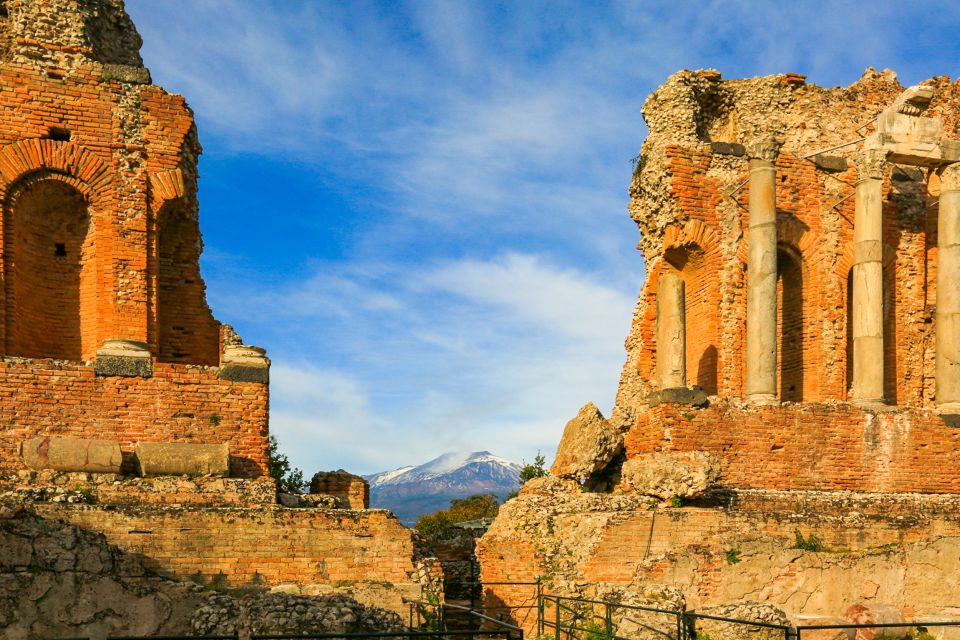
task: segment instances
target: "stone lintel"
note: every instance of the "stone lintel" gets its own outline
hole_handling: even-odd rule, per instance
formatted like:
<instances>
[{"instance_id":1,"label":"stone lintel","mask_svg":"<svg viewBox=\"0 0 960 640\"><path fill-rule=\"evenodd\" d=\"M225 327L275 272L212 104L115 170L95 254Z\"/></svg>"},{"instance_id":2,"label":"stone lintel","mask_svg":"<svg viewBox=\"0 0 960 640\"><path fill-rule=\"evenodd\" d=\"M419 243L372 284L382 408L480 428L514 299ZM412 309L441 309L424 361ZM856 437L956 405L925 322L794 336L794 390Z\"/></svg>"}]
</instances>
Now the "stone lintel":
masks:
<instances>
[{"instance_id":1,"label":"stone lintel","mask_svg":"<svg viewBox=\"0 0 960 640\"><path fill-rule=\"evenodd\" d=\"M647 398L648 405L652 407L662 404L680 404L689 405L697 407L706 407L709 403L708 397L700 386L694 386L692 387L672 388L664 389L650 393Z\"/></svg>"},{"instance_id":2,"label":"stone lintel","mask_svg":"<svg viewBox=\"0 0 960 640\"><path fill-rule=\"evenodd\" d=\"M834 172L840 172L844 171L848 168L848 164L845 158L841 156L834 156L819 154L811 158L816 166L823 171Z\"/></svg>"},{"instance_id":3,"label":"stone lintel","mask_svg":"<svg viewBox=\"0 0 960 640\"><path fill-rule=\"evenodd\" d=\"M718 141L710 144L712 153L722 155L729 155L739 157L746 155L746 149L743 144Z\"/></svg>"}]
</instances>

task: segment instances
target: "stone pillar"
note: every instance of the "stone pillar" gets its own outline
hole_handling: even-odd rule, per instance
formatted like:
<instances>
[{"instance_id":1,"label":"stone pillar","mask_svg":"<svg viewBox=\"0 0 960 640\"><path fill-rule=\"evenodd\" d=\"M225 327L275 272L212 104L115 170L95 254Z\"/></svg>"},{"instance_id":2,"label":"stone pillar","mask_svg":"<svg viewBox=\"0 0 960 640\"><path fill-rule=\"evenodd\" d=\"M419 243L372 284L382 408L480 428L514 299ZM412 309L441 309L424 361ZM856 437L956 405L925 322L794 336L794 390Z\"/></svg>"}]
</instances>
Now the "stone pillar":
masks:
<instances>
[{"instance_id":1,"label":"stone pillar","mask_svg":"<svg viewBox=\"0 0 960 640\"><path fill-rule=\"evenodd\" d=\"M884 397L883 273L882 268L882 201L883 175L886 164L885 153L877 149L865 149L855 156L858 173L856 196L853 243L854 260L852 277L853 285L852 303L853 371L852 399L858 404L867 405L883 403Z\"/></svg>"},{"instance_id":2,"label":"stone pillar","mask_svg":"<svg viewBox=\"0 0 960 640\"><path fill-rule=\"evenodd\" d=\"M938 215L937 284L936 303L936 404L941 413L960 414L960 164L954 164L945 168L941 174L942 181Z\"/></svg>"},{"instance_id":3,"label":"stone pillar","mask_svg":"<svg viewBox=\"0 0 960 640\"><path fill-rule=\"evenodd\" d=\"M780 145L772 140L746 145L749 158L749 222L746 333L746 401L756 404L775 404L777 400L777 222L775 189L776 173L774 164Z\"/></svg>"},{"instance_id":4,"label":"stone pillar","mask_svg":"<svg viewBox=\"0 0 960 640\"><path fill-rule=\"evenodd\" d=\"M661 389L686 388L686 376L685 293L685 283L680 276L673 274L664 274L659 278L657 293L657 358L656 363L657 377Z\"/></svg>"}]
</instances>

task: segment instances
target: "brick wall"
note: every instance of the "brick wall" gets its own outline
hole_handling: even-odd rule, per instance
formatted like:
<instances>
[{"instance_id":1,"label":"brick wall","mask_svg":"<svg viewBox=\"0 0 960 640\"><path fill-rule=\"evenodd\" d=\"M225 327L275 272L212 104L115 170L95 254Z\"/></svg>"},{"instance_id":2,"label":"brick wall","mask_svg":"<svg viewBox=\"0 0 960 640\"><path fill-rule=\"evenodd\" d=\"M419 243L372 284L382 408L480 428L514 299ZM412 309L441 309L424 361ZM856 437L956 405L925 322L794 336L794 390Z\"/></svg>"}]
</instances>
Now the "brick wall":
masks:
<instances>
[{"instance_id":1,"label":"brick wall","mask_svg":"<svg viewBox=\"0 0 960 640\"><path fill-rule=\"evenodd\" d=\"M960 468L951 462L960 448L960 431L931 410L915 409L872 414L848 404L791 404L778 407L746 408L734 403L716 401L704 409L673 405L659 405L639 415L637 426L626 435L627 456L658 451L707 451L721 459L723 468L719 484L723 486L771 489L805 489L939 493L960 493Z\"/></svg>"},{"instance_id":2,"label":"brick wall","mask_svg":"<svg viewBox=\"0 0 960 640\"><path fill-rule=\"evenodd\" d=\"M218 381L215 367L221 363L220 327L207 305L199 264L201 248L197 200L197 160L201 151L192 114L183 98L152 85L138 55L139 37L119 3L99 8L72 0L40 0L10 5L0 20L0 28L9 45L0 54L0 257L0 356L8 357L0 364L0 469L18 468L16 449L22 439L37 435L65 435L120 440L127 451L137 441L227 442L232 450L231 473L247 477L266 473L267 385ZM89 363L108 338L145 342L157 361L155 377L147 379L96 378ZM106 14L112 28L101 29Z\"/></svg>"},{"instance_id":3,"label":"brick wall","mask_svg":"<svg viewBox=\"0 0 960 640\"><path fill-rule=\"evenodd\" d=\"M231 475L250 477L267 474L268 389L266 384L218 380L217 368L157 362L151 378L97 377L92 365L45 360L24 360L5 358L0 364L0 470L16 470L24 466L18 454L20 443L25 439L42 435L118 440L125 451L130 451L137 441L164 441L226 443L230 446Z\"/></svg>"},{"instance_id":4,"label":"brick wall","mask_svg":"<svg viewBox=\"0 0 960 640\"><path fill-rule=\"evenodd\" d=\"M369 484L365 479L342 470L328 472L318 472L312 478L310 484L310 493L315 494L323 494L332 496L339 499L344 508L355 509L369 509Z\"/></svg>"},{"instance_id":5,"label":"brick wall","mask_svg":"<svg viewBox=\"0 0 960 640\"><path fill-rule=\"evenodd\" d=\"M391 599L380 604L405 614L407 609L400 599L402 593L414 598L419 597L412 532L385 510L361 511L270 508L266 507L230 509L116 506L105 509L94 506L38 504L35 509L44 518L59 520L106 535L108 542L126 552L142 555L146 566L162 574L231 586L322 585L343 586L354 582L389 583L398 587Z\"/></svg>"}]
</instances>

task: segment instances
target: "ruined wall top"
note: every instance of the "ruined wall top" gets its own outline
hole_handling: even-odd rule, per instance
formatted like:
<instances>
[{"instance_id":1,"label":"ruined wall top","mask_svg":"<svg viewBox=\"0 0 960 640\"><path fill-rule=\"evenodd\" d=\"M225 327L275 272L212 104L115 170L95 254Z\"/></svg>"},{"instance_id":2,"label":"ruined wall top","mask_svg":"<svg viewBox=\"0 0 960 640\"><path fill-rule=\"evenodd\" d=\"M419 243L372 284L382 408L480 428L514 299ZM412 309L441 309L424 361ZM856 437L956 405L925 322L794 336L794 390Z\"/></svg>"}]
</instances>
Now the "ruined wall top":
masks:
<instances>
[{"instance_id":1,"label":"ruined wall top","mask_svg":"<svg viewBox=\"0 0 960 640\"><path fill-rule=\"evenodd\" d=\"M139 53L143 41L124 7L123 0L4 0L0 5L0 52L4 61L38 64L45 68L52 67L61 70L69 70L84 61L91 61L106 65L120 65L142 70L143 62Z\"/></svg>"}]
</instances>

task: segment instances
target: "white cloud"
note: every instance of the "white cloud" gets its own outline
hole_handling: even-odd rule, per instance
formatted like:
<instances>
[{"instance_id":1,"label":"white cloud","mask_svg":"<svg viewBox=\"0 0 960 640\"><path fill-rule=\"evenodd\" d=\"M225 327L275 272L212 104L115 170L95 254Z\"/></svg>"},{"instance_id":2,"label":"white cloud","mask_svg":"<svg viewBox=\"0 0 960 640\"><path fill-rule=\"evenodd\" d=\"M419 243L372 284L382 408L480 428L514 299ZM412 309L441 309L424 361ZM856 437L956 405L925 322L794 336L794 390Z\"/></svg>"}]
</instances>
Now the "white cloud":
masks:
<instances>
[{"instance_id":1,"label":"white cloud","mask_svg":"<svg viewBox=\"0 0 960 640\"><path fill-rule=\"evenodd\" d=\"M281 328L274 343L293 345L274 354L272 423L282 442L293 442L291 458L307 469L348 464L367 472L418 462L450 449L488 449L509 457L530 459L538 447L550 456L564 423L588 399L610 407L623 357L622 344L630 319L632 298L572 268L560 268L537 256L513 253L486 260L465 259L415 271L381 269L373 280L341 274L325 276L351 292L332 319L327 307L306 296L292 297L280 292L278 301L262 300L262 306L274 310L274 324ZM325 319L326 332L308 350L344 347L352 360L352 376L307 363L295 352L306 344L297 322L318 313ZM389 309L370 309L365 301L381 295L387 289L393 302Z\"/></svg>"}]
</instances>

